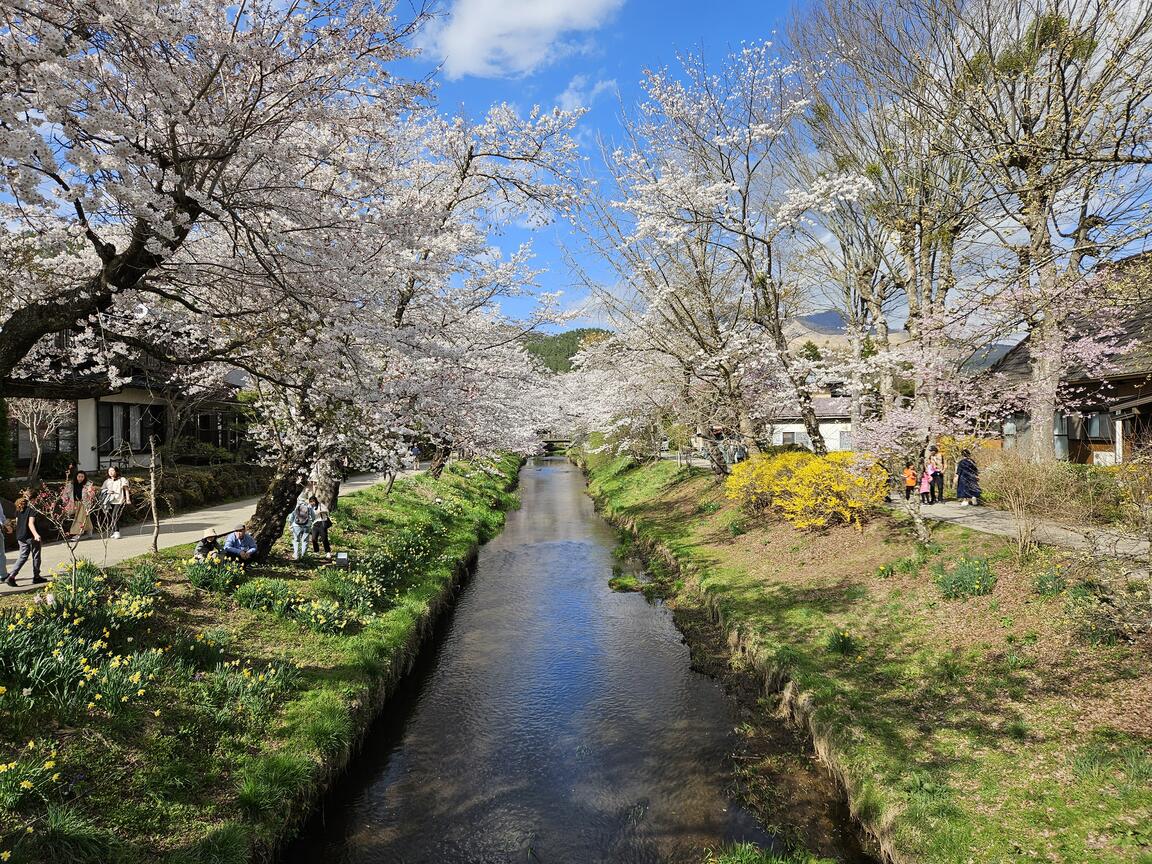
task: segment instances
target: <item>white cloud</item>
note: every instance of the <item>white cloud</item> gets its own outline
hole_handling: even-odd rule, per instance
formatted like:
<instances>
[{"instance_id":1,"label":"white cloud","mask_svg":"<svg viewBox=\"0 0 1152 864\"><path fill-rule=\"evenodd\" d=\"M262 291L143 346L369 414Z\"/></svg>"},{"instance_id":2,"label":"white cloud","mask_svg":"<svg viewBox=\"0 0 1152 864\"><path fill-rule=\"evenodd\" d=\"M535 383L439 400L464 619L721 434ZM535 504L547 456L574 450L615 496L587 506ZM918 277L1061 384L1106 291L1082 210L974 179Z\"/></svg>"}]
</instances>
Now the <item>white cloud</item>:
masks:
<instances>
[{"instance_id":1,"label":"white cloud","mask_svg":"<svg viewBox=\"0 0 1152 864\"><path fill-rule=\"evenodd\" d=\"M454 0L449 16L433 25L425 34L425 47L444 59L445 74L453 79L468 75L495 77L526 74L558 58L582 50L582 46L572 36L600 29L626 0Z\"/></svg>"},{"instance_id":2,"label":"white cloud","mask_svg":"<svg viewBox=\"0 0 1152 864\"><path fill-rule=\"evenodd\" d=\"M564 91L557 98L557 106L563 110L568 111L590 107L598 97L604 94L618 92L615 79L599 80L590 85L587 75L576 75L571 80Z\"/></svg>"}]
</instances>

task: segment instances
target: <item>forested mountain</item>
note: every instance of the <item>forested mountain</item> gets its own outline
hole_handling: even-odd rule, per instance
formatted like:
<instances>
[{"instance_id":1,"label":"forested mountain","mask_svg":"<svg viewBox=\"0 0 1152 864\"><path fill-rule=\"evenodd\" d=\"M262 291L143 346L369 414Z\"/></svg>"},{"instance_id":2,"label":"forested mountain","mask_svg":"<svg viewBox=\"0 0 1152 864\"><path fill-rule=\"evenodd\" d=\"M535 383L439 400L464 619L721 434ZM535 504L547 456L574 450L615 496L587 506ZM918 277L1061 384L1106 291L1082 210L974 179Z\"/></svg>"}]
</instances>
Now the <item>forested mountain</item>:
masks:
<instances>
[{"instance_id":1,"label":"forested mountain","mask_svg":"<svg viewBox=\"0 0 1152 864\"><path fill-rule=\"evenodd\" d=\"M610 336L609 331L599 328L579 328L555 334L532 334L525 339L525 346L528 351L540 359L547 368L556 372L566 372L572 369L572 359L585 344L587 340L596 340Z\"/></svg>"}]
</instances>

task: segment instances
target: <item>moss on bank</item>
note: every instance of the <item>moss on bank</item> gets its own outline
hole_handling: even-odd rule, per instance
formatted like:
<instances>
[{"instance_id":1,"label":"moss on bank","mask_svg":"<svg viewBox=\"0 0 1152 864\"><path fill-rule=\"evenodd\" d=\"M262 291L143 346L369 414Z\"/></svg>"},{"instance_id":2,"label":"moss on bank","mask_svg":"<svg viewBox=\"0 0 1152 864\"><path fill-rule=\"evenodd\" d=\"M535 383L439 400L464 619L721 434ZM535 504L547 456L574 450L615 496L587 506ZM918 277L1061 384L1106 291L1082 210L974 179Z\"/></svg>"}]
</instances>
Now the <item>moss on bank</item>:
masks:
<instances>
[{"instance_id":1,"label":"moss on bank","mask_svg":"<svg viewBox=\"0 0 1152 864\"><path fill-rule=\"evenodd\" d=\"M711 608L746 661L758 668L789 713L811 733L817 749L844 782L854 812L877 837L891 860L929 864L973 862L1152 862L1152 682L1147 645L1100 645L1081 637L1068 613L1070 597L1041 591L1035 574L1015 564L1004 540L941 525L932 549L919 549L888 521L807 534L775 521L750 519L725 500L720 484L708 474L666 463L642 466L601 455L587 460L593 495L606 515L635 532L641 542L679 568L686 587ZM995 581L986 593L946 600L939 576L964 561L986 561Z\"/></svg>"},{"instance_id":2,"label":"moss on bank","mask_svg":"<svg viewBox=\"0 0 1152 864\"><path fill-rule=\"evenodd\" d=\"M386 595L354 596L355 586L318 561L303 566L278 558L236 581L219 580L211 591L193 588L186 577L187 547L167 550L155 559L127 562L105 573L86 566L75 578L61 578L37 599L5 597L0 605L0 849L0 859L13 862L152 862L239 864L266 853L284 839L340 769L406 669L480 544L500 531L519 463L510 457L494 463L455 463L438 481L426 476L399 481L389 496L378 486L342 498L331 537L336 548L351 550L353 560L392 561ZM300 614L286 615L283 603L249 610L237 600L269 593L242 589L259 578L265 587L285 582Z\"/></svg>"}]
</instances>

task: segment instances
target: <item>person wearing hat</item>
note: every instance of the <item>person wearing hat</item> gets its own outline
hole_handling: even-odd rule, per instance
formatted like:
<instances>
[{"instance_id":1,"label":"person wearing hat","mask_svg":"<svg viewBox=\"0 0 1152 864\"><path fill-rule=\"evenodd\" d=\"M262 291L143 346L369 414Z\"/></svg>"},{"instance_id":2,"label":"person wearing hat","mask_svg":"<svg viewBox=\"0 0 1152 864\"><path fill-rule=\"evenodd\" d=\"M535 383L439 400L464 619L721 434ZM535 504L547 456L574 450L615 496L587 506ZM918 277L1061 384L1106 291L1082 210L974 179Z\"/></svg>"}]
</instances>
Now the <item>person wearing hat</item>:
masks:
<instances>
[{"instance_id":1,"label":"person wearing hat","mask_svg":"<svg viewBox=\"0 0 1152 864\"><path fill-rule=\"evenodd\" d=\"M206 560L211 557L219 558L221 554L221 550L217 540L218 536L214 528L209 528L204 531L201 539L197 544L194 551L194 556L196 561L201 562Z\"/></svg>"},{"instance_id":2,"label":"person wearing hat","mask_svg":"<svg viewBox=\"0 0 1152 864\"><path fill-rule=\"evenodd\" d=\"M257 552L257 545L253 537L247 533L246 525L240 523L227 538L222 551L225 558L239 560L245 567L255 559Z\"/></svg>"}]
</instances>

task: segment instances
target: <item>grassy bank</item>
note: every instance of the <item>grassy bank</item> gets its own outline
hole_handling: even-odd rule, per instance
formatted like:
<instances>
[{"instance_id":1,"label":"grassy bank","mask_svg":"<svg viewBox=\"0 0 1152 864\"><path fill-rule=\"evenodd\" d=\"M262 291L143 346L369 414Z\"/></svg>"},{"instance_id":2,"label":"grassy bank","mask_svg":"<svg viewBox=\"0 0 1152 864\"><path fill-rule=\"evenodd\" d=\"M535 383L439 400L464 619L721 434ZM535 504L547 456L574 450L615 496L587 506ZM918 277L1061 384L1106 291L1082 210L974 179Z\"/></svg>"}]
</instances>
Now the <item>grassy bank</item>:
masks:
<instances>
[{"instance_id":1,"label":"grassy bank","mask_svg":"<svg viewBox=\"0 0 1152 864\"><path fill-rule=\"evenodd\" d=\"M1148 646L1101 638L1085 590L1063 563L1048 556L1019 564L1004 540L948 525L937 529L932 547L916 548L905 530L885 519L818 532L800 532L771 517L750 517L725 498L722 485L706 474L667 463L636 467L627 460L598 456L590 459L591 490L606 515L636 532L641 542L677 566L677 590L706 604L721 621L744 661L757 667L793 718L807 729L819 751L848 789L852 808L894 861L932 864L971 862L1152 862L1152 672Z\"/></svg>"},{"instance_id":2,"label":"grassy bank","mask_svg":"<svg viewBox=\"0 0 1152 864\"><path fill-rule=\"evenodd\" d=\"M85 566L74 576L62 576L37 598L7 597L0 608L0 860L15 862L177 862L181 864L241 864L269 851L287 834L341 767L419 648L421 641L478 547L501 528L519 463L511 458L483 465L458 462L438 480L425 476L399 481L388 497L379 486L344 497L335 516L332 541L359 565L350 571L277 559L246 574L234 566L190 567L187 548L168 550L156 559L131 561L104 572Z\"/></svg>"}]
</instances>

